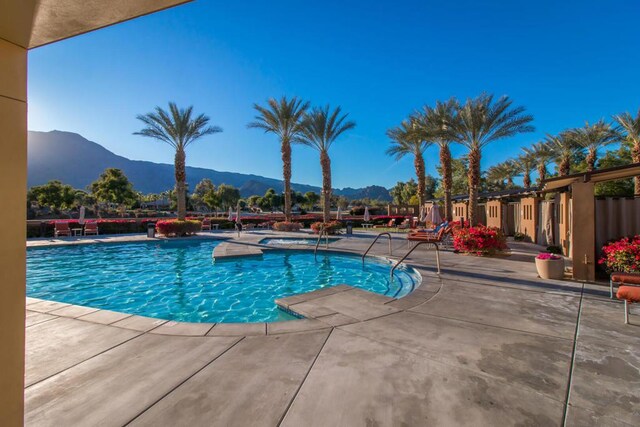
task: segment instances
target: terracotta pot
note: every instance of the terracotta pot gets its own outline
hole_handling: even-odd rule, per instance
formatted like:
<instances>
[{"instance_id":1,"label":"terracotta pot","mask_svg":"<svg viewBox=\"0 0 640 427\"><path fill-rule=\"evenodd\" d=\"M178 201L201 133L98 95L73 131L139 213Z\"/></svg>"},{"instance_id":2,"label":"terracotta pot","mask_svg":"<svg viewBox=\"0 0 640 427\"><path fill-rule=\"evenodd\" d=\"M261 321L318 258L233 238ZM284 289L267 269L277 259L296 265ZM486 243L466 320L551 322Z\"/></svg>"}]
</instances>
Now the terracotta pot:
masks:
<instances>
[{"instance_id":1,"label":"terracotta pot","mask_svg":"<svg viewBox=\"0 0 640 427\"><path fill-rule=\"evenodd\" d=\"M535 262L538 274L542 279L562 279L564 276L564 259L560 259L556 260L552 259L545 260L536 258Z\"/></svg>"}]
</instances>

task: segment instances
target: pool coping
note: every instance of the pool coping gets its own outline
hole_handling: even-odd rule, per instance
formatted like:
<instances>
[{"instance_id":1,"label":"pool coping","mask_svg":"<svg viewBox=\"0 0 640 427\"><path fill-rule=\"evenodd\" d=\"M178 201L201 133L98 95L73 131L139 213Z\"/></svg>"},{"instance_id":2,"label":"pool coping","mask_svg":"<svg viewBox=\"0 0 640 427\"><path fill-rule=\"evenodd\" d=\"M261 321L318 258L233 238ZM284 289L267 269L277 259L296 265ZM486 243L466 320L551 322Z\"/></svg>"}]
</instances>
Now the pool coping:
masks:
<instances>
[{"instance_id":1,"label":"pool coping","mask_svg":"<svg viewBox=\"0 0 640 427\"><path fill-rule=\"evenodd\" d=\"M360 319L349 312L348 303L346 310L322 309L308 310L311 302L331 296L335 299L341 293L351 296L357 293L356 304L375 304L388 307L382 316L407 310L427 302L437 294L442 287L442 279L436 274L438 284L436 291L428 291L421 289L426 272L424 268L406 263L420 275L420 284L402 298L392 298L345 284L341 284L320 289L275 300L276 305L284 311L304 318L299 319L273 322L222 323L206 322L185 322L154 318L115 311L30 297L26 297L27 317L31 311L52 316L42 322L50 321L62 317L147 333L171 336L227 336L231 337L275 335L319 330L371 320L379 316ZM99 239L81 239L59 243L48 241L35 247L56 246L64 246L78 244L101 244L147 242L158 240L212 239L225 241L217 246L212 254L215 259L233 258L262 255L265 251L304 251L308 252L313 250L303 245L279 246L275 247L252 242L253 238L236 240L226 236L199 235L183 238L156 238L152 240L144 235L138 235L133 239L118 239L118 241L103 241ZM221 246L234 243L251 249L234 254L217 257L214 251ZM342 253L354 255L359 253L352 250L333 248L321 250L323 252ZM370 255L370 257L391 261L389 257ZM261 239L265 236L255 235Z\"/></svg>"}]
</instances>

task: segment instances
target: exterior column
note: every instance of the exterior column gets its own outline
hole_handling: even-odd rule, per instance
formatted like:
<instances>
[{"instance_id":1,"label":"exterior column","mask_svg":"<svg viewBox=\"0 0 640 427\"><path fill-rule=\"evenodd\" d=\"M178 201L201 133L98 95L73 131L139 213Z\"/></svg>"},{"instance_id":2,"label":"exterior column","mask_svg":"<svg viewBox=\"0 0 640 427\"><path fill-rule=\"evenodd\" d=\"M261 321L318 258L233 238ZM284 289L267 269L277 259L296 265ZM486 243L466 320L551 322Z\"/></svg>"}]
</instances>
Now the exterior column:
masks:
<instances>
[{"instance_id":1,"label":"exterior column","mask_svg":"<svg viewBox=\"0 0 640 427\"><path fill-rule=\"evenodd\" d=\"M4 426L23 426L23 418L25 331L25 314L26 226L27 147L27 52L25 48L4 40L0 34L0 133L2 152L0 159L0 192L4 209L0 209L0 224L2 224L2 238L0 242L0 343L1 349L0 354L0 423Z\"/></svg>"},{"instance_id":2,"label":"exterior column","mask_svg":"<svg viewBox=\"0 0 640 427\"><path fill-rule=\"evenodd\" d=\"M559 237L559 243L565 256L569 256L570 235L571 231L569 227L570 221L569 215L570 199L570 193L564 192L559 195L559 205L558 209L559 215L558 221Z\"/></svg>"},{"instance_id":3,"label":"exterior column","mask_svg":"<svg viewBox=\"0 0 640 427\"><path fill-rule=\"evenodd\" d=\"M571 185L572 192L573 216L571 224L571 235L573 258L573 273L574 279L580 280L591 281L595 281L595 209L594 186L592 182L576 182Z\"/></svg>"}]
</instances>

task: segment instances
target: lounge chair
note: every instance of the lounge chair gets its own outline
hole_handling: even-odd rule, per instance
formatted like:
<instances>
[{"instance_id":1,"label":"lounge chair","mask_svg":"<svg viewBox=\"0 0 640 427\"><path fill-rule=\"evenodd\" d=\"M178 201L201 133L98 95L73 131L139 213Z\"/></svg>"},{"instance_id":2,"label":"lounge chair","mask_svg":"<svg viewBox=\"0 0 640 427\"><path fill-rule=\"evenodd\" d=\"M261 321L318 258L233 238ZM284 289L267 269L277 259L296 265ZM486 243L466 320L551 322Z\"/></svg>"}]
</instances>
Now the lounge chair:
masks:
<instances>
[{"instance_id":1,"label":"lounge chair","mask_svg":"<svg viewBox=\"0 0 640 427\"><path fill-rule=\"evenodd\" d=\"M411 228L411 222L409 219L405 219L402 223L397 226L398 229L407 229Z\"/></svg>"},{"instance_id":2,"label":"lounge chair","mask_svg":"<svg viewBox=\"0 0 640 427\"><path fill-rule=\"evenodd\" d=\"M373 228L394 228L396 227L395 223L395 219L391 219L386 225L374 225Z\"/></svg>"},{"instance_id":3,"label":"lounge chair","mask_svg":"<svg viewBox=\"0 0 640 427\"><path fill-rule=\"evenodd\" d=\"M245 231L245 232L250 230L254 230L256 227L257 226L253 223L250 223L243 225L243 231Z\"/></svg>"},{"instance_id":4,"label":"lounge chair","mask_svg":"<svg viewBox=\"0 0 640 427\"><path fill-rule=\"evenodd\" d=\"M211 218L205 218L202 220L201 229L203 231L207 230L210 231L212 230Z\"/></svg>"},{"instance_id":5,"label":"lounge chair","mask_svg":"<svg viewBox=\"0 0 640 427\"><path fill-rule=\"evenodd\" d=\"M93 235L97 235L99 234L97 222L87 222L84 227L84 236L92 234Z\"/></svg>"},{"instance_id":6,"label":"lounge chair","mask_svg":"<svg viewBox=\"0 0 640 427\"><path fill-rule=\"evenodd\" d=\"M68 223L66 222L55 222L54 225L54 237L69 236L71 236L71 230Z\"/></svg>"}]
</instances>

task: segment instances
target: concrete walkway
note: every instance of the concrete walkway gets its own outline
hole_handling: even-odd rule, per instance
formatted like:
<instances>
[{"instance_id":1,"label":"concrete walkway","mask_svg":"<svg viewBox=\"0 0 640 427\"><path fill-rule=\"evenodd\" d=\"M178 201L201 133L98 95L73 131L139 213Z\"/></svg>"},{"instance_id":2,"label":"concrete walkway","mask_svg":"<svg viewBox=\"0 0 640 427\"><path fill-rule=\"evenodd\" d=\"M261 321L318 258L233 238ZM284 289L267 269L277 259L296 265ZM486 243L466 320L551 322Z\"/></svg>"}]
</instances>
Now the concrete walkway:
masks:
<instances>
[{"instance_id":1,"label":"concrete walkway","mask_svg":"<svg viewBox=\"0 0 640 427\"><path fill-rule=\"evenodd\" d=\"M506 258L481 258L442 253L442 275L435 275L433 253L421 248L408 261L424 275L421 288L403 299L394 300L345 286L315 294L284 299L278 303L310 319L258 327L229 325L212 334L221 324L196 333L173 333L164 320L126 320L130 316L28 300L26 407L26 425L166 425L283 426L508 425L640 425L640 310L632 310L632 325L624 325L622 305L609 299L607 288L564 281L537 280L530 247L514 243L514 255ZM332 249L359 252L372 241L371 234L362 234L330 244ZM238 247L244 243L254 251L263 232L254 232L228 242ZM399 257L406 248L406 240L394 239L394 254ZM373 253L385 255L386 243L380 243Z\"/></svg>"}]
</instances>

